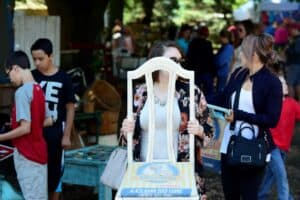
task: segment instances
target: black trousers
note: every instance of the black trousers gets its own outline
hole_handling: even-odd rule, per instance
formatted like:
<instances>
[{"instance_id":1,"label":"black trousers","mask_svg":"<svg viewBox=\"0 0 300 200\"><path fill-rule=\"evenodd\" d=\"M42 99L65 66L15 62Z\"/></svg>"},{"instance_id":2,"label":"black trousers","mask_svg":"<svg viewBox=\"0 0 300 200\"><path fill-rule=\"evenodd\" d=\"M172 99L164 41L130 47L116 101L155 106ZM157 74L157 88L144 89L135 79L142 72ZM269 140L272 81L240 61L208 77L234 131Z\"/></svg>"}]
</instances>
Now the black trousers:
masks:
<instances>
[{"instance_id":1,"label":"black trousers","mask_svg":"<svg viewBox=\"0 0 300 200\"><path fill-rule=\"evenodd\" d=\"M235 167L229 166L228 165L225 159L225 154L221 154L221 177L224 194L226 200L241 200L239 199L248 200L258 200L257 196L260 184L262 180L264 171L264 168L254 169L249 170L241 169Z\"/></svg>"}]
</instances>

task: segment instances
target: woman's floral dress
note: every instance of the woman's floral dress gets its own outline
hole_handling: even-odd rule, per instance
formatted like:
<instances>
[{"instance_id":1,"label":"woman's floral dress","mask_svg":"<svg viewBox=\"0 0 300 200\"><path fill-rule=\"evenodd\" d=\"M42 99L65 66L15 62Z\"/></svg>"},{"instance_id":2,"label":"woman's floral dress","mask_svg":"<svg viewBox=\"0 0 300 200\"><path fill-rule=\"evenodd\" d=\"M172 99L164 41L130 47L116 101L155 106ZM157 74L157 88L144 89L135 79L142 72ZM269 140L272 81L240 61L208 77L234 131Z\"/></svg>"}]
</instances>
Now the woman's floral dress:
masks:
<instances>
[{"instance_id":1,"label":"woman's floral dress","mask_svg":"<svg viewBox=\"0 0 300 200\"><path fill-rule=\"evenodd\" d=\"M181 115L181 121L179 130L178 149L178 161L187 161L189 158L189 135L187 131L187 125L189 118L189 84L179 79L176 83L176 94ZM140 84L135 87L135 92L133 98L133 109L134 117L136 121L135 129L133 138L134 140L134 150L133 154L136 161L140 161L140 151L141 129L139 119L139 115L146 101L147 97L147 91L146 84ZM213 133L212 126L208 123L208 119L209 115L205 98L203 94L198 87L195 87L195 112L196 118L203 127L206 135L210 135ZM205 181L203 175L203 166L201 156L201 149L203 141L196 137L195 138L195 172L197 184L198 192L201 194L205 194Z\"/></svg>"}]
</instances>

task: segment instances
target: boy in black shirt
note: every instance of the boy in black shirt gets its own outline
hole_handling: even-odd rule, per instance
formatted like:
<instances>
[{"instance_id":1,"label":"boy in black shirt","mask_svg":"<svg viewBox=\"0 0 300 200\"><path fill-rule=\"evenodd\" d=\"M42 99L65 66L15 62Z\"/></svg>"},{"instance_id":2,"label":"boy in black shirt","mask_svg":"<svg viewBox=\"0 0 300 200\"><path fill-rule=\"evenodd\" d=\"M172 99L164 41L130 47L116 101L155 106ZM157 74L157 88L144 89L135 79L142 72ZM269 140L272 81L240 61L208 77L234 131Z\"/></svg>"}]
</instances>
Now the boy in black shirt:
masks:
<instances>
[{"instance_id":1,"label":"boy in black shirt","mask_svg":"<svg viewBox=\"0 0 300 200\"><path fill-rule=\"evenodd\" d=\"M39 38L31 47L31 52L34 63L37 69L33 70L32 73L35 79L41 86L44 91L46 103L51 113L52 120L55 121L53 125L44 129L44 136L47 143L48 157L48 184L49 200L58 200L61 189L61 180L63 169L63 149L71 145L70 138L71 130L73 123L75 110L74 106L75 100L74 95L74 91L70 77L64 72L58 69L53 62L53 47L51 41L45 38Z\"/></svg>"}]
</instances>

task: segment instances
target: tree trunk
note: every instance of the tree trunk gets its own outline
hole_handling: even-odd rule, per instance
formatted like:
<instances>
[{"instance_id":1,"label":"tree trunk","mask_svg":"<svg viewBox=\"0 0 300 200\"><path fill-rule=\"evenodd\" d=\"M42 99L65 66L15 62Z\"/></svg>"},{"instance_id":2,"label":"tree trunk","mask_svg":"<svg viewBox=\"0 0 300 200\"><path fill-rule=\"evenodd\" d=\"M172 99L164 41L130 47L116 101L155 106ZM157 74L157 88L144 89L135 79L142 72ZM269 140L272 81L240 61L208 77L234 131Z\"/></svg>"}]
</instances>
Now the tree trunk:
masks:
<instances>
[{"instance_id":1,"label":"tree trunk","mask_svg":"<svg viewBox=\"0 0 300 200\"><path fill-rule=\"evenodd\" d=\"M62 49L69 48L71 43L95 43L97 37L100 33L103 28L104 24L104 13L107 6L109 0L88 0L83 2L82 0L73 0L72 2L64 0L59 1L55 0L45 0L48 7L49 15L56 15L61 16L61 29L62 33L61 35Z\"/></svg>"},{"instance_id":2,"label":"tree trunk","mask_svg":"<svg viewBox=\"0 0 300 200\"><path fill-rule=\"evenodd\" d=\"M117 19L119 19L122 23L123 19L124 2L124 0L110 0L109 5L109 25L110 31L114 25L114 21Z\"/></svg>"},{"instance_id":3,"label":"tree trunk","mask_svg":"<svg viewBox=\"0 0 300 200\"><path fill-rule=\"evenodd\" d=\"M144 25L145 24L148 24L149 25L151 21L151 19L153 15L153 9L155 4L155 0L142 0L142 3L145 14L145 16L143 20Z\"/></svg>"},{"instance_id":4,"label":"tree trunk","mask_svg":"<svg viewBox=\"0 0 300 200\"><path fill-rule=\"evenodd\" d=\"M13 24L13 20L14 0L0 0L0 66L4 66L6 60L8 55L13 52L14 46L14 39ZM5 69L1 69L2 73Z\"/></svg>"},{"instance_id":5,"label":"tree trunk","mask_svg":"<svg viewBox=\"0 0 300 200\"><path fill-rule=\"evenodd\" d=\"M90 66L93 61L93 50L100 47L99 41L101 30L103 30L104 24L104 13L108 4L109 0L88 0L84 1L80 0L74 0L70 1L64 0L59 1L55 0L45 0L48 7L49 15L56 15L61 16L61 49L80 49L80 53L76 56L75 65L81 67L85 72L86 77L89 84L94 80L95 73Z\"/></svg>"}]
</instances>

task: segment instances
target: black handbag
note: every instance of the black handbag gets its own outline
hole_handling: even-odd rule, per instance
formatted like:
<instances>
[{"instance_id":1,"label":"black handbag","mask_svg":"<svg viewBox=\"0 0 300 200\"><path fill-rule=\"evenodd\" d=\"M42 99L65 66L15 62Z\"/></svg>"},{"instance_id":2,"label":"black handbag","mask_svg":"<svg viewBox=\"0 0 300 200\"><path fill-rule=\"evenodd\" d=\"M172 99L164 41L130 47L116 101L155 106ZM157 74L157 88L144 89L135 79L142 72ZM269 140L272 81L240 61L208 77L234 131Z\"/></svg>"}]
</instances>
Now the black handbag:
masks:
<instances>
[{"instance_id":1,"label":"black handbag","mask_svg":"<svg viewBox=\"0 0 300 200\"><path fill-rule=\"evenodd\" d=\"M246 169L250 168L259 167L264 167L266 164L266 158L269 150L268 145L267 135L266 131L260 130L257 138L255 137L255 133L254 128L251 124L243 122L240 126L237 135L232 135L229 142L227 149L226 159L228 165ZM237 87L234 102L233 109L237 109L239 104L240 93L242 85L239 86L241 87ZM253 134L252 139L247 139L242 136L242 131L246 129L250 129ZM230 125L230 129L231 131L235 130L236 121L234 120ZM246 124L246 126L242 125Z\"/></svg>"},{"instance_id":2,"label":"black handbag","mask_svg":"<svg viewBox=\"0 0 300 200\"><path fill-rule=\"evenodd\" d=\"M232 135L227 149L227 153L226 157L228 165L243 168L255 168L264 167L266 164L266 159L268 152L267 141L265 133L262 134L264 135L259 135L256 139L255 134L254 127L250 124L245 126L241 126L245 124L246 123L242 123L240 127L237 135ZM252 139L243 138L242 133L245 129L250 129L253 134Z\"/></svg>"}]
</instances>

